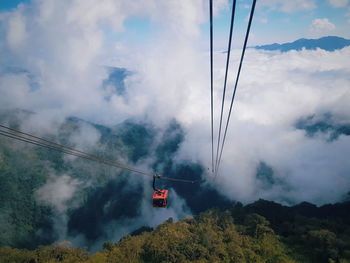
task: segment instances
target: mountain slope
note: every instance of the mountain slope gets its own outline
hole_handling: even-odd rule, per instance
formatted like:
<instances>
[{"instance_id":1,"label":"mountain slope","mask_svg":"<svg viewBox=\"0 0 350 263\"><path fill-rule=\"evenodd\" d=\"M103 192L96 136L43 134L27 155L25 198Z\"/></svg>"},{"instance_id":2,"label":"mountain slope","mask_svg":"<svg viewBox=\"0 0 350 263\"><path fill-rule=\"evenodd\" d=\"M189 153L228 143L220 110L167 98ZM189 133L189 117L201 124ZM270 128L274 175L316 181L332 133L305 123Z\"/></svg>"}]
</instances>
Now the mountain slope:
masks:
<instances>
[{"instance_id":1,"label":"mountain slope","mask_svg":"<svg viewBox=\"0 0 350 263\"><path fill-rule=\"evenodd\" d=\"M174 223L172 217L152 231L145 227L143 233L126 236L116 243L109 242L103 243L104 251L90 255L83 249L69 247L69 243L61 243L51 246L41 247L33 251L13 249L6 247L0 248L0 262L84 262L88 263L121 262L240 262L244 263L253 262L279 262L283 263L302 262L310 263L315 262L321 263L338 262L346 263L350 261L350 225L348 212L350 207L350 202L318 207L307 203L303 203L293 207L287 207L270 201L260 200L254 203L244 206L238 203L233 208L226 210L212 209L193 217L189 217Z\"/></svg>"},{"instance_id":2,"label":"mountain slope","mask_svg":"<svg viewBox=\"0 0 350 263\"><path fill-rule=\"evenodd\" d=\"M303 48L309 50L314 50L318 48L328 51L332 51L340 49L350 45L350 40L339 37L333 36L329 36L316 39L306 39L302 38L293 42L281 44L276 43L267 45L256 46L252 48L266 50L277 50L285 52L292 50L302 50Z\"/></svg>"},{"instance_id":3,"label":"mountain slope","mask_svg":"<svg viewBox=\"0 0 350 263\"><path fill-rule=\"evenodd\" d=\"M223 212L214 210L202 214L195 218L190 218L174 223L169 219L152 232L146 232L138 236L129 236L116 243L104 243L105 251L96 253L90 257L80 249L64 248L56 246L40 248L34 252L21 251L4 248L0 249L0 261L10 260L14 263L19 262L24 258L29 262L60 262L165 262L279 262L296 262L287 254L287 250L274 233L264 218L256 214L247 216L247 225L236 226L229 211ZM22 259L16 261L16 257Z\"/></svg>"},{"instance_id":4,"label":"mountain slope","mask_svg":"<svg viewBox=\"0 0 350 263\"><path fill-rule=\"evenodd\" d=\"M141 176L79 158L72 158L61 153L19 142L0 136L0 246L33 249L40 245L50 244L58 240L74 240L79 237L80 246L100 248L103 242L109 240L117 240L124 235L137 229L142 226L151 224L146 217L142 215L142 206L151 206L152 182L143 181ZM204 170L202 164L189 161L175 162L174 157L184 139L184 130L176 120L172 120L164 131L157 129L150 123L129 120L112 127L97 125L71 116L58 126L56 134L40 134L41 137L111 160L121 160L137 167L147 158L150 167L148 169L164 173L170 177L187 178L200 181ZM165 187L173 191L186 202L183 209L190 210L194 213L202 212L216 205L229 206L232 202L223 197L214 189L197 184L178 184L171 182L159 182L159 187ZM19 111L0 113L0 123L8 124L14 128L19 128L21 123L25 123L34 113ZM117 235L110 230L112 225L116 232L120 227L126 231ZM169 205L170 209L177 209L175 203ZM131 227L129 221L137 222Z\"/></svg>"}]
</instances>

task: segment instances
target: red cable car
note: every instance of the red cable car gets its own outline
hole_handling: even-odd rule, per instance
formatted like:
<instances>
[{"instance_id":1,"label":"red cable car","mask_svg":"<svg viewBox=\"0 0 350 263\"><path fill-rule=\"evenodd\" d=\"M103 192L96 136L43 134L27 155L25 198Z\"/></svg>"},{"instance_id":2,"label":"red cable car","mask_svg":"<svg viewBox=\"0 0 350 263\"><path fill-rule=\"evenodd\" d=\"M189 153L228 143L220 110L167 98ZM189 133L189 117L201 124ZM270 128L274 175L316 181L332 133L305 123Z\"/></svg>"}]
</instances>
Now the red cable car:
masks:
<instances>
[{"instance_id":1,"label":"red cable car","mask_svg":"<svg viewBox=\"0 0 350 263\"><path fill-rule=\"evenodd\" d=\"M152 200L153 206L154 207L162 208L166 208L167 204L168 190L160 190L156 189L154 192Z\"/></svg>"},{"instance_id":2,"label":"red cable car","mask_svg":"<svg viewBox=\"0 0 350 263\"><path fill-rule=\"evenodd\" d=\"M152 201L153 207L162 208L166 208L166 207L168 203L167 197L168 199L168 190L166 189L157 189L155 186L155 182L156 178L161 178L159 179L174 181L179 182L192 183L192 184L196 182L197 181L192 181L183 179L164 177L164 176L160 174L156 174L154 175L153 176L153 187L154 193L152 199Z\"/></svg>"},{"instance_id":3,"label":"red cable car","mask_svg":"<svg viewBox=\"0 0 350 263\"><path fill-rule=\"evenodd\" d=\"M160 177L158 176L160 175L157 175L153 176L153 185L154 193L152 199L152 201L153 207L162 208L166 208L167 204L168 190L164 189L156 189L155 186L155 179Z\"/></svg>"}]
</instances>

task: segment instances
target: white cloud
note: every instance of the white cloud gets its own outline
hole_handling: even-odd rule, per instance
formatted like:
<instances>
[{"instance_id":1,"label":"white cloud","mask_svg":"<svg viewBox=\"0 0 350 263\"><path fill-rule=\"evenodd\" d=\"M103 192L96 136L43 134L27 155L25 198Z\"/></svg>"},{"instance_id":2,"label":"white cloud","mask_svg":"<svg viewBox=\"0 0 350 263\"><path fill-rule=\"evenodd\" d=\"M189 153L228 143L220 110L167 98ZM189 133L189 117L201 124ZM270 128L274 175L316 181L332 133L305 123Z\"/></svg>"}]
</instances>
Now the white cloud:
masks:
<instances>
[{"instance_id":1,"label":"white cloud","mask_svg":"<svg viewBox=\"0 0 350 263\"><path fill-rule=\"evenodd\" d=\"M76 204L73 205L71 201L75 193L81 184L79 180L71 178L71 177L65 174L59 176L57 175L51 174L49 178L45 184L35 191L35 195L37 200L42 204L50 206L54 208L53 224L53 228L58 238L56 241L60 242L61 241L67 240L67 236L68 216L66 213L69 208L75 208Z\"/></svg>"},{"instance_id":2,"label":"white cloud","mask_svg":"<svg viewBox=\"0 0 350 263\"><path fill-rule=\"evenodd\" d=\"M277 0L262 0L257 2L257 6L260 7L264 7L268 8L272 10L277 10L282 11L287 13L291 13L302 10L311 10L316 8L317 7L316 2L316 0L297 0L293 1Z\"/></svg>"},{"instance_id":3,"label":"white cloud","mask_svg":"<svg viewBox=\"0 0 350 263\"><path fill-rule=\"evenodd\" d=\"M328 0L331 6L337 8L339 8L347 6L347 5L349 1L350 0Z\"/></svg>"},{"instance_id":4,"label":"white cloud","mask_svg":"<svg viewBox=\"0 0 350 263\"><path fill-rule=\"evenodd\" d=\"M186 128L186 140L178 157L199 160L205 164L210 164L209 123L209 79L208 54L203 54L199 49L200 24L207 19L207 1L192 0L172 1L104 1L100 6L94 6L95 1L44 1L36 0L32 8L24 8L19 11L26 37L13 37L14 41L0 38L0 48L4 56L0 57L1 67L13 66L22 67L35 76L39 89L32 90L31 77L26 73L5 73L0 76L1 108L25 108L36 112L46 120L73 115L87 120L113 125L131 117L150 120L160 127L171 118L176 118ZM222 165L222 173L218 179L224 193L233 199L248 201L264 196L275 200L286 198L296 202L302 199L319 203L338 200L349 185L349 177L343 172L350 169L343 156L349 156L349 136L344 136L333 142L326 142L322 135L310 139L301 131L294 128L295 122L302 117L330 112L340 121L349 123L349 61L350 49L346 48L340 51L328 52L322 50L280 53L249 50L244 63L227 144ZM159 26L159 32L150 44L141 43L125 44L118 34L123 29L125 18L138 15L146 17ZM103 67L108 61L109 66L125 67L134 73L126 78L126 95L111 94L110 100L106 100L102 84L108 73ZM290 187L289 191L276 187L268 191L259 188L259 183L255 177L256 165L262 160L271 165L276 172L276 176ZM262 6L289 12L316 8L316 1L292 1L260 1ZM215 106L219 105L226 57L220 53L215 56ZM332 30L336 27L327 19L315 19L311 29L318 31ZM95 143L98 137L93 129L83 133L89 138L88 142ZM11 34L12 27L1 28L3 35ZM78 144L88 143L78 137L72 139ZM233 51L233 62L238 60L239 52ZM111 40L107 28L118 36ZM64 210L65 199L60 199L59 207ZM232 89L233 77L231 73L228 87ZM337 188L339 193L323 194ZM112 42L118 49L110 48L108 40ZM15 14L4 19L9 23ZM14 49L15 43L22 43ZM321 179L315 182L317 175Z\"/></svg>"},{"instance_id":5,"label":"white cloud","mask_svg":"<svg viewBox=\"0 0 350 263\"><path fill-rule=\"evenodd\" d=\"M350 118L348 101L350 101L349 76L350 63L348 59L350 52L350 47L339 51L329 52L321 50L280 53L249 50L246 57L238 90L220 174L217 180L223 193L232 198L249 202L261 197L284 202L288 200L295 203L306 200L320 204L339 201L350 189L350 178L346 171L350 169L349 163L345 159L349 154L350 136L341 136L338 140L331 142L326 140L327 135L319 134L312 138L306 136L304 131L295 129L294 125L301 118L314 115L321 116L325 113L331 113L339 123L350 123ZM187 130L186 144L182 150L183 158L195 158L210 166L210 145L205 127L210 123L208 118L205 123L198 119L186 126ZM261 160L267 163L275 170L275 179L285 182L285 186L277 184L267 191L259 187L259 181L256 177L256 167ZM224 55L220 55L221 59L216 59L216 63L224 65ZM220 71L220 81L215 84L219 88L224 73ZM219 105L219 97L214 104ZM231 78L229 88L233 84ZM219 116L214 117L217 121Z\"/></svg>"},{"instance_id":6,"label":"white cloud","mask_svg":"<svg viewBox=\"0 0 350 263\"><path fill-rule=\"evenodd\" d=\"M91 125L84 123L79 123L79 125L78 129L72 132L69 139L72 144L74 148L80 149L84 151L89 151L89 149L93 148L98 142L101 136L99 132Z\"/></svg>"},{"instance_id":7,"label":"white cloud","mask_svg":"<svg viewBox=\"0 0 350 263\"><path fill-rule=\"evenodd\" d=\"M165 63L171 63L175 66L181 67L182 63L175 61L171 62L165 61L170 49L187 60L185 56L190 55L195 45L191 46L200 33L199 25L207 19L208 4L205 0L181 1L161 1L157 0L149 1L106 0L96 6L95 1L49 1L35 0L30 7L24 6L3 18L9 26L2 28L2 35L7 35L8 41L0 40L0 45L5 53L0 60L1 65L18 67L28 70L38 78L40 88L34 91L30 87L29 80L26 74L11 74L1 77L2 91L6 96L1 107L22 107L41 113L49 111L53 114L66 116L73 115L99 122L114 123L124 119L134 112L142 112L142 107L148 103L137 98L132 111L123 104L124 100L116 95L109 101L104 100L104 91L101 86L102 81L107 77L107 71L101 66L103 57L117 57L119 61L125 58L125 49L113 50L107 49L109 41L106 27L117 35L123 28L123 23L126 17L144 15L160 27L160 33L154 43L162 49ZM135 56L143 56L142 52L148 53L148 46L138 45L135 49ZM215 4L216 11L227 6L227 1L222 0ZM150 57L149 64L159 55L152 51L154 57ZM123 39L116 39L113 46L119 43L123 43ZM131 56L133 51L127 46ZM136 68L135 64L131 66L131 70ZM26 77L28 83L22 83ZM8 48L13 51L7 53Z\"/></svg>"},{"instance_id":8,"label":"white cloud","mask_svg":"<svg viewBox=\"0 0 350 263\"><path fill-rule=\"evenodd\" d=\"M36 192L37 199L42 202L48 205L51 205L56 208L59 213L66 212L68 206L67 202L72 198L77 188L80 183L78 180L72 178L67 175L60 176L51 176L46 184L39 188Z\"/></svg>"},{"instance_id":9,"label":"white cloud","mask_svg":"<svg viewBox=\"0 0 350 263\"><path fill-rule=\"evenodd\" d=\"M332 23L330 22L328 18L319 18L313 20L311 25L310 27L310 31L313 33L319 34L320 33L326 33L335 29L337 27Z\"/></svg>"},{"instance_id":10,"label":"white cloud","mask_svg":"<svg viewBox=\"0 0 350 263\"><path fill-rule=\"evenodd\" d=\"M15 12L8 20L8 24L7 41L10 47L14 49L19 48L23 43L26 37L26 27L25 23L24 18L19 12Z\"/></svg>"}]
</instances>

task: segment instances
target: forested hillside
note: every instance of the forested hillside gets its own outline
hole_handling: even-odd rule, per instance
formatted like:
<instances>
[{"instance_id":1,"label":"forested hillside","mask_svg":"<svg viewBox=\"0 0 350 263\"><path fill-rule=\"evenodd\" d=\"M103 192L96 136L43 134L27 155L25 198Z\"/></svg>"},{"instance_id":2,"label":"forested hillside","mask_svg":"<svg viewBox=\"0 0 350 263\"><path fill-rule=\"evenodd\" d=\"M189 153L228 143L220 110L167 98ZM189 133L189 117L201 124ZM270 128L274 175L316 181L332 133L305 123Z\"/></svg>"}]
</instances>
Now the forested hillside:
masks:
<instances>
[{"instance_id":1,"label":"forested hillside","mask_svg":"<svg viewBox=\"0 0 350 263\"><path fill-rule=\"evenodd\" d=\"M151 178L144 182L142 176L128 173L122 170L66 155L62 153L20 142L1 136L0 141L0 246L8 245L13 247L33 249L40 245L50 244L58 240L74 239L80 235L79 245L90 247L95 246L100 248L103 242L112 238L117 239L148 223L140 211L143 204L150 205L152 186ZM149 124L138 121L129 120L113 127L107 127L91 123L75 118L69 118L57 126L55 131L41 131L41 137L108 159L145 167L150 170L161 171L170 177L180 177L200 180L204 169L201 164L188 161L175 162L173 158L184 139L184 132L179 124L174 120L169 123L165 130L160 130ZM187 204L185 208L197 213L208 209L218 203L227 206L231 203L209 187L203 187L199 184L187 185L170 183L165 186L176 190L177 194L186 200ZM20 110L0 113L0 122L14 128L28 130L25 124L30 118L35 118L36 114ZM127 229L117 235L111 232L106 226L112 227L118 231L119 227ZM128 220L137 222L130 226ZM100 243L95 244L98 238Z\"/></svg>"},{"instance_id":2,"label":"forested hillside","mask_svg":"<svg viewBox=\"0 0 350 263\"><path fill-rule=\"evenodd\" d=\"M0 137L0 263L7 262L140 262L326 262L350 262L350 202L326 205L319 207L305 202L295 206L284 206L273 202L261 200L245 206L222 197L217 191L201 183L183 185L175 184L166 186L174 189L173 198L180 196L186 203L177 198L166 210L152 209L149 199L152 193L151 184L140 180L140 176L130 174L101 165L76 158L70 158L60 153ZM184 138L184 133L180 125L175 121L170 122L166 130L160 131L151 125L141 122L127 121L113 128L96 125L72 117L61 124L55 134L45 132L44 137L66 145L76 147L106 158L116 160L122 159L141 166L146 160L152 169L166 171L167 176L174 177L179 176L200 180L204 169L201 164L188 161L174 161L174 157ZM8 122L11 127L18 128L32 113L20 111L16 113L0 116L1 122ZM257 176L264 177L267 184L270 177L269 168L261 163L257 169ZM177 211L178 218L163 217L170 211ZM151 220L158 220L157 226L153 229L150 224ZM187 213L195 216L181 220ZM147 219L150 213L155 218ZM94 138L91 143L87 138Z\"/></svg>"},{"instance_id":3,"label":"forested hillside","mask_svg":"<svg viewBox=\"0 0 350 263\"><path fill-rule=\"evenodd\" d=\"M70 248L68 242L39 248L33 251L22 250L6 247L0 248L0 262L12 262L16 263L33 262L162 262L283 262L343 262L350 262L350 228L348 211L350 203L330 205L319 208L304 204L290 208L271 202L261 200L253 204L244 207L238 203L234 208L227 210L210 210L193 217L189 217L176 223L170 218L151 232L147 230L139 235L127 236L117 243L105 242L103 251L91 254L80 248ZM326 216L325 211L334 211ZM314 209L303 210L310 207Z\"/></svg>"}]
</instances>

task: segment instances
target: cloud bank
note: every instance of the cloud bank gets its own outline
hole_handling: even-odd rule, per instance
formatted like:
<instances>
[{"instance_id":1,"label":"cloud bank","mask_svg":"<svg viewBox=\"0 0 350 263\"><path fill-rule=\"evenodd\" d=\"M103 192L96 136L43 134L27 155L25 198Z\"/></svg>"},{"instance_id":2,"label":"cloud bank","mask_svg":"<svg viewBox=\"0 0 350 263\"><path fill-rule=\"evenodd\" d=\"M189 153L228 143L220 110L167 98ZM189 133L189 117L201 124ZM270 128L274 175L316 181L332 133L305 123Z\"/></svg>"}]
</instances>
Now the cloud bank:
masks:
<instances>
[{"instance_id":1,"label":"cloud bank","mask_svg":"<svg viewBox=\"0 0 350 263\"><path fill-rule=\"evenodd\" d=\"M36 0L30 5L20 5L16 10L0 14L0 32L7 37L0 39L0 68L1 110L17 108L26 109L37 113L25 125L38 135L44 130L53 132L66 117L73 116L101 124L112 126L130 118L146 120L162 130L171 119L176 119L185 130L185 139L178 154L172 158L177 161L189 160L201 163L210 167L210 116L209 57L207 52L200 49L200 27L207 19L207 1L118 1L106 0L96 6L94 1L72 1ZM350 121L350 71L350 48L345 48L339 51L327 52L322 50L279 53L253 50L247 51L219 176L215 182L208 180L221 193L233 200L248 202L261 197L290 204L306 200L319 204L339 201L350 189L350 167L347 157L350 153L350 137L344 133L333 140L329 140L329 131L319 131L309 136L306 128L297 125L300 120L307 118L321 119L328 114L332 116L332 125L348 125ZM157 29L146 43L127 43L119 36L125 29L125 20L134 17L144 17ZM125 77L123 94L113 91L113 87L106 88L110 67L125 68L132 73ZM225 54L217 53L215 57L215 106L219 106L224 75ZM85 149L97 142L100 135L89 127L72 139L75 144ZM295 11L288 5L279 1L265 1L265 4L289 12ZM327 20L319 20L314 29L332 29L332 24ZM300 5L292 5L307 9L313 9L316 1L299 1ZM232 64L238 61L239 50L232 53ZM63 177L49 182L53 184L69 179ZM228 88L232 88L234 76L231 72ZM218 6L224 9L227 5L226 1L220 1ZM185 214L186 209L179 207L180 215ZM63 206L67 199L59 199ZM232 65L232 73L237 69ZM219 118L217 109L215 119ZM154 218L152 214L145 218ZM259 175L261 169L266 171Z\"/></svg>"}]
</instances>

